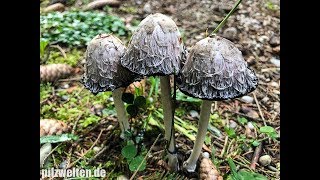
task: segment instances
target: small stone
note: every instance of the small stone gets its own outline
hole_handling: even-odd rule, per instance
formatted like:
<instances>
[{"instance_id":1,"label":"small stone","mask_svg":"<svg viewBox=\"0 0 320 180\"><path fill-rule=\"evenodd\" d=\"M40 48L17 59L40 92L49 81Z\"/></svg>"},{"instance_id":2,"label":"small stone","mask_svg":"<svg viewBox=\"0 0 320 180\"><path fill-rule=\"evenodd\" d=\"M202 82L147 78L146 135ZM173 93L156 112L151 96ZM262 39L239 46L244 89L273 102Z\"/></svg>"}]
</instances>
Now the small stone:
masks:
<instances>
[{"instance_id":1,"label":"small stone","mask_svg":"<svg viewBox=\"0 0 320 180\"><path fill-rule=\"evenodd\" d=\"M261 35L258 39L259 42L264 43L268 42L269 41L269 37L264 35L262 37Z\"/></svg>"},{"instance_id":2,"label":"small stone","mask_svg":"<svg viewBox=\"0 0 320 180\"><path fill-rule=\"evenodd\" d=\"M269 97L265 96L261 101L265 103L267 103L269 101Z\"/></svg>"},{"instance_id":3,"label":"small stone","mask_svg":"<svg viewBox=\"0 0 320 180\"><path fill-rule=\"evenodd\" d=\"M61 100L66 101L69 99L69 96L65 95L64 94L61 98Z\"/></svg>"},{"instance_id":4,"label":"small stone","mask_svg":"<svg viewBox=\"0 0 320 180\"><path fill-rule=\"evenodd\" d=\"M246 60L248 64L248 65L252 65L256 63L254 56L248 56L250 57Z\"/></svg>"},{"instance_id":5,"label":"small stone","mask_svg":"<svg viewBox=\"0 0 320 180\"><path fill-rule=\"evenodd\" d=\"M279 84L278 83L273 81L274 82L270 82L269 85L274 87L277 88L279 87Z\"/></svg>"},{"instance_id":6,"label":"small stone","mask_svg":"<svg viewBox=\"0 0 320 180\"><path fill-rule=\"evenodd\" d=\"M113 129L113 125L109 125L106 130L109 131Z\"/></svg>"},{"instance_id":7,"label":"small stone","mask_svg":"<svg viewBox=\"0 0 320 180\"><path fill-rule=\"evenodd\" d=\"M150 4L148 1L143 7L143 11L148 14L152 13L152 9Z\"/></svg>"},{"instance_id":8,"label":"small stone","mask_svg":"<svg viewBox=\"0 0 320 180\"><path fill-rule=\"evenodd\" d=\"M192 118L198 118L199 120L200 116L199 113L197 111L193 110L192 109L189 113Z\"/></svg>"},{"instance_id":9,"label":"small stone","mask_svg":"<svg viewBox=\"0 0 320 180\"><path fill-rule=\"evenodd\" d=\"M202 154L203 158L209 158L210 156L211 155L207 152L203 152Z\"/></svg>"},{"instance_id":10,"label":"small stone","mask_svg":"<svg viewBox=\"0 0 320 180\"><path fill-rule=\"evenodd\" d=\"M69 161L66 160L62 161L59 165L59 169L66 169L67 165L68 167L68 162Z\"/></svg>"},{"instance_id":11,"label":"small stone","mask_svg":"<svg viewBox=\"0 0 320 180\"><path fill-rule=\"evenodd\" d=\"M246 126L245 133L246 137L249 138L253 138L254 136L252 131L249 127L248 129L248 126Z\"/></svg>"},{"instance_id":12,"label":"small stone","mask_svg":"<svg viewBox=\"0 0 320 180\"><path fill-rule=\"evenodd\" d=\"M151 97L148 97L147 100L149 103L153 103L154 101L155 100Z\"/></svg>"},{"instance_id":13,"label":"small stone","mask_svg":"<svg viewBox=\"0 0 320 180\"><path fill-rule=\"evenodd\" d=\"M194 37L196 38L195 39L199 40L204 38L203 37L202 35L198 35Z\"/></svg>"},{"instance_id":14,"label":"small stone","mask_svg":"<svg viewBox=\"0 0 320 180\"><path fill-rule=\"evenodd\" d=\"M240 98L242 99L240 100L242 100L247 103L252 103L254 99L252 97L248 96L244 96Z\"/></svg>"},{"instance_id":15,"label":"small stone","mask_svg":"<svg viewBox=\"0 0 320 180\"><path fill-rule=\"evenodd\" d=\"M235 129L237 127L237 123L235 121L231 120L229 122L229 127L233 129Z\"/></svg>"},{"instance_id":16,"label":"small stone","mask_svg":"<svg viewBox=\"0 0 320 180\"><path fill-rule=\"evenodd\" d=\"M99 147L95 146L94 148L93 146L93 151L95 152L99 152L101 149L101 147Z\"/></svg>"},{"instance_id":17,"label":"small stone","mask_svg":"<svg viewBox=\"0 0 320 180\"><path fill-rule=\"evenodd\" d=\"M68 89L70 87L69 84L65 83L66 84L63 84L62 88L64 89Z\"/></svg>"},{"instance_id":18,"label":"small stone","mask_svg":"<svg viewBox=\"0 0 320 180\"><path fill-rule=\"evenodd\" d=\"M259 118L259 114L255 111L254 110L250 110L247 114L249 116L255 119Z\"/></svg>"},{"instance_id":19,"label":"small stone","mask_svg":"<svg viewBox=\"0 0 320 180\"><path fill-rule=\"evenodd\" d=\"M278 102L274 102L273 108L276 109L280 108L280 103Z\"/></svg>"},{"instance_id":20,"label":"small stone","mask_svg":"<svg viewBox=\"0 0 320 180\"><path fill-rule=\"evenodd\" d=\"M248 128L252 130L253 129L255 128L253 124L251 123L253 122L248 122L247 125Z\"/></svg>"},{"instance_id":21,"label":"small stone","mask_svg":"<svg viewBox=\"0 0 320 180\"><path fill-rule=\"evenodd\" d=\"M226 29L225 29L223 33L223 37L228 38L226 39L232 40L236 39L237 35L237 29L234 27L230 27Z\"/></svg>"},{"instance_id":22,"label":"small stone","mask_svg":"<svg viewBox=\"0 0 320 180\"><path fill-rule=\"evenodd\" d=\"M271 46L275 46L280 45L280 38L277 36L272 36L269 42L269 43Z\"/></svg>"},{"instance_id":23,"label":"small stone","mask_svg":"<svg viewBox=\"0 0 320 180\"><path fill-rule=\"evenodd\" d=\"M93 106L93 110L94 114L99 115L97 116L101 116L102 115L102 111L104 108L104 106L100 104L96 104Z\"/></svg>"},{"instance_id":24,"label":"small stone","mask_svg":"<svg viewBox=\"0 0 320 180\"><path fill-rule=\"evenodd\" d=\"M49 6L44 9L44 12L49 12L60 11L60 12L64 11L65 7L62 3L55 3L57 4L53 4Z\"/></svg>"},{"instance_id":25,"label":"small stone","mask_svg":"<svg viewBox=\"0 0 320 180\"><path fill-rule=\"evenodd\" d=\"M271 162L271 157L268 155L264 155L259 158L259 162L262 166L266 166L270 164Z\"/></svg>"},{"instance_id":26,"label":"small stone","mask_svg":"<svg viewBox=\"0 0 320 180\"><path fill-rule=\"evenodd\" d=\"M128 179L125 175L122 175L118 176L116 180L128 180Z\"/></svg>"},{"instance_id":27,"label":"small stone","mask_svg":"<svg viewBox=\"0 0 320 180\"><path fill-rule=\"evenodd\" d=\"M272 47L272 51L278 54L280 53L280 46L277 46L273 48Z\"/></svg>"},{"instance_id":28,"label":"small stone","mask_svg":"<svg viewBox=\"0 0 320 180\"><path fill-rule=\"evenodd\" d=\"M280 93L281 92L275 89L274 89L271 91L275 94L279 95Z\"/></svg>"},{"instance_id":29,"label":"small stone","mask_svg":"<svg viewBox=\"0 0 320 180\"><path fill-rule=\"evenodd\" d=\"M246 114L252 109L244 105L242 105L240 109L241 111L242 112Z\"/></svg>"},{"instance_id":30,"label":"small stone","mask_svg":"<svg viewBox=\"0 0 320 180\"><path fill-rule=\"evenodd\" d=\"M273 57L270 59L271 64L272 62L276 67L280 67L280 60Z\"/></svg>"}]
</instances>

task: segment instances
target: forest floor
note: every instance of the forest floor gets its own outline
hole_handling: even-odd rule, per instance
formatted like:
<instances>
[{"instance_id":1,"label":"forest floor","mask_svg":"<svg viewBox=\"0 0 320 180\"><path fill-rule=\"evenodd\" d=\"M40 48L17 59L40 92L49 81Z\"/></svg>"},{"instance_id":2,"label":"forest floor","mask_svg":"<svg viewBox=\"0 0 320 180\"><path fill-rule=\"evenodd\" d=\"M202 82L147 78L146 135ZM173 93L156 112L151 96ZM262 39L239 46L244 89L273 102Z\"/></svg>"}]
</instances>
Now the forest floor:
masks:
<instances>
[{"instance_id":1,"label":"forest floor","mask_svg":"<svg viewBox=\"0 0 320 180\"><path fill-rule=\"evenodd\" d=\"M244 169L264 175L269 179L280 179L280 18L279 1L273 0L248 0L242 2L239 7L217 34L227 38L236 44L242 52L247 63L255 72L259 79L258 89L244 97L214 103L207 135L203 151L209 152L210 157L225 180L231 172L227 159L231 158L238 169ZM85 47L69 47L61 45L61 48L51 48L49 59L40 65L62 62L68 64L77 69L77 74L72 77L61 79L52 83L40 83L40 108L41 119L56 119L66 122L72 131L79 139L75 141L68 141L54 144L55 149L48 160L46 167L62 168L71 163L74 167L95 169L102 168L108 172L105 179L130 178L133 174L121 152L126 143L120 137L120 131L116 117L111 92L99 93L96 97L83 87L79 81L83 68ZM174 0L170 1L122 0L119 6L115 7L110 6L99 10L118 17L124 21L126 28L133 29L144 18L151 13L159 12L172 17L181 31L184 43L188 50L198 41L209 35L237 1L211 0ZM137 95L143 95L147 100L148 107L135 118L130 119L133 137L138 148L138 154L145 156L159 134L162 135L152 148L146 159L146 168L135 175L134 179L199 179L199 168L193 173L188 173L182 170L174 173L169 173L165 158L165 145L159 82L159 78L148 78L136 89L130 89ZM175 116L175 127L180 167L190 154L196 133L200 110L201 100L188 97L177 90L177 104ZM271 159L271 163L263 167L258 161L252 168L252 160L267 154ZM66 5L65 12L72 8L81 8L90 2L77 0L70 4ZM40 3L41 11L48 6L48 0ZM126 45L131 37L122 35L122 39ZM254 154L259 147L261 150L258 154Z\"/></svg>"}]
</instances>

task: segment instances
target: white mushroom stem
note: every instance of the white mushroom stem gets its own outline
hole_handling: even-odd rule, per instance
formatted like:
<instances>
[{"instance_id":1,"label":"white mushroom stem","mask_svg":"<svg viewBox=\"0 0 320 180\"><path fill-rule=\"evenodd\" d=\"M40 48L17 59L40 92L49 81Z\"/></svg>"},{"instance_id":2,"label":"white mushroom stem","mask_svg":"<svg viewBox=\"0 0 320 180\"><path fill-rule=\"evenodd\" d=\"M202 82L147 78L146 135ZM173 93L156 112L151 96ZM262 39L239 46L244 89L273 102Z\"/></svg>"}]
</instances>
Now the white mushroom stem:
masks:
<instances>
[{"instance_id":1,"label":"white mushroom stem","mask_svg":"<svg viewBox=\"0 0 320 180\"><path fill-rule=\"evenodd\" d=\"M124 102L122 100L123 88L116 88L112 93L113 98L118 120L119 121L119 125L121 130L121 134L120 136L123 140L125 137L125 131L128 130L129 130L129 124L128 119L126 115L126 110L124 104Z\"/></svg>"},{"instance_id":2,"label":"white mushroom stem","mask_svg":"<svg viewBox=\"0 0 320 180\"><path fill-rule=\"evenodd\" d=\"M160 76L161 99L162 100L163 112L164 116L165 134L165 138L169 143L168 151L173 152L175 152L175 139L174 134L175 134L173 125L172 121L173 115L173 104L171 96L170 77L171 76ZM168 162L169 168L173 171L178 170L178 162L177 153L173 154L169 153L168 156Z\"/></svg>"},{"instance_id":3,"label":"white mushroom stem","mask_svg":"<svg viewBox=\"0 0 320 180\"><path fill-rule=\"evenodd\" d=\"M203 101L201 107L200 117L198 125L198 130L195 142L192 153L191 154L187 161L185 161L183 165L185 169L189 172L194 172L196 168L198 158L199 158L202 148L205 138L209 121L211 108L212 101L204 100Z\"/></svg>"}]
</instances>

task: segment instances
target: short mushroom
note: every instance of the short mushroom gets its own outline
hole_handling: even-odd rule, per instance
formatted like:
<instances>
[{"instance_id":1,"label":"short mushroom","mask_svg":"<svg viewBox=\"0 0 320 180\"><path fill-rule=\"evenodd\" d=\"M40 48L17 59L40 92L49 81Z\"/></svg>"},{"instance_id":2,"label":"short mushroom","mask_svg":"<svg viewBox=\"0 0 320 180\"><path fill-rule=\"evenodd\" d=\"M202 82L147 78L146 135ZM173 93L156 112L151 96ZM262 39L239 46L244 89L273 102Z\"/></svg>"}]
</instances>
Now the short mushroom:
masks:
<instances>
[{"instance_id":1,"label":"short mushroom","mask_svg":"<svg viewBox=\"0 0 320 180\"><path fill-rule=\"evenodd\" d=\"M236 98L251 92L257 88L258 80L253 70L249 69L246 62L243 57L242 54L232 42L224 38L215 35L212 37L208 37L197 42L192 48L185 64L181 70L177 78L177 84L181 92L193 97L199 98L203 100L201 108L198 130L193 150L188 160L184 162L184 168L189 172L195 172L197 161L201 152L207 130L211 109L212 101L218 101Z\"/></svg>"},{"instance_id":2,"label":"short mushroom","mask_svg":"<svg viewBox=\"0 0 320 180\"><path fill-rule=\"evenodd\" d=\"M89 43L87 47L85 58L86 58L85 71L82 82L85 88L90 90L95 95L99 93L99 92L112 91L112 95L114 100L114 104L116 109L117 115L121 130L121 138L125 138L125 131L129 129L129 124L124 104L122 100L122 94L124 90L122 87L126 87L138 78L136 77L138 76L124 68L120 64L120 59L123 55L126 49L126 48L118 38L110 34L100 34L93 38Z\"/></svg>"},{"instance_id":3,"label":"short mushroom","mask_svg":"<svg viewBox=\"0 0 320 180\"><path fill-rule=\"evenodd\" d=\"M128 69L133 72L143 76L160 76L161 97L162 101L164 118L165 132L165 138L169 143L168 153L169 161L169 166L172 171L178 169L178 162L175 150L174 128L172 127L173 115L170 81L170 74L178 74L182 65L184 56L186 52L182 43L181 35L175 22L167 16L159 13L149 15L143 20L142 20L137 29L133 34L125 54L121 60L121 64Z\"/></svg>"}]
</instances>

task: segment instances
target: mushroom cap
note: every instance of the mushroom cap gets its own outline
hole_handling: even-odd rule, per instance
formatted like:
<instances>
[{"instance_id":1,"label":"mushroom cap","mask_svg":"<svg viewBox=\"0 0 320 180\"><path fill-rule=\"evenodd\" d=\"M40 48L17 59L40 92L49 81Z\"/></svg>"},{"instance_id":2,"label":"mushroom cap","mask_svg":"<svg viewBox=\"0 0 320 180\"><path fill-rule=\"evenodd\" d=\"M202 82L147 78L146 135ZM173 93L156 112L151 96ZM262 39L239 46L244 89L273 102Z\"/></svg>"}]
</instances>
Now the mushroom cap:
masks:
<instances>
[{"instance_id":1,"label":"mushroom cap","mask_svg":"<svg viewBox=\"0 0 320 180\"><path fill-rule=\"evenodd\" d=\"M149 15L143 20L142 20L137 29L133 34L130 41L128 48L125 54L121 60L121 64L125 67L131 71L144 76L148 76L159 75L161 76L173 74L177 74L180 70L182 63L183 53L185 53L184 48L182 42L181 35L175 22L169 17L159 13Z\"/></svg>"},{"instance_id":2,"label":"mushroom cap","mask_svg":"<svg viewBox=\"0 0 320 180\"><path fill-rule=\"evenodd\" d=\"M82 82L86 88L90 90L94 94L106 91L112 91L120 87L125 87L137 79L138 76L121 66L120 59L123 55L126 49L126 48L118 38L110 34L99 34L90 41L87 47L85 55L86 62L85 67L85 72L83 77Z\"/></svg>"},{"instance_id":3,"label":"mushroom cap","mask_svg":"<svg viewBox=\"0 0 320 180\"><path fill-rule=\"evenodd\" d=\"M212 37L214 38L208 37L197 42L192 48L185 64L181 70L177 78L177 84L180 90L184 93L197 98L208 100L213 100L217 101L222 100L231 99L242 96L256 89L258 83L258 79L253 70L249 69L246 62L243 57L241 51L230 41L224 38L217 36Z\"/></svg>"}]
</instances>

